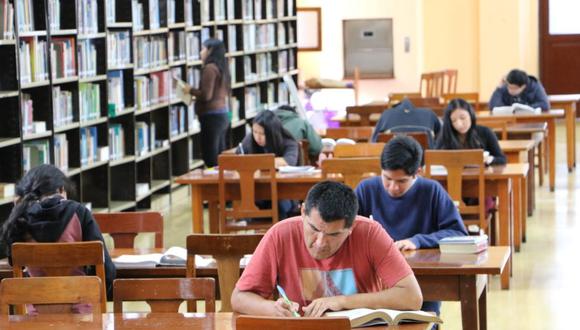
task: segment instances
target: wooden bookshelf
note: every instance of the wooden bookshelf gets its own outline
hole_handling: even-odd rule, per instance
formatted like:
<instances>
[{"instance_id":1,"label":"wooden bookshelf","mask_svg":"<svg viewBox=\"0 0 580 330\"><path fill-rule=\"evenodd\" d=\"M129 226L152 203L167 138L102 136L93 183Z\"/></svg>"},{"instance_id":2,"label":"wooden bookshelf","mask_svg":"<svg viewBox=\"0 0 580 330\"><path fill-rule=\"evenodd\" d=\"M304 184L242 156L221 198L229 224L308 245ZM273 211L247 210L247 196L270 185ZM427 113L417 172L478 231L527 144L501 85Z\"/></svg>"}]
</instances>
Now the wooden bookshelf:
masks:
<instances>
[{"instance_id":1,"label":"wooden bookshelf","mask_svg":"<svg viewBox=\"0 0 580 330\"><path fill-rule=\"evenodd\" d=\"M151 208L152 195L168 193L177 186L174 181L176 177L204 164L201 160L199 126L194 105L188 107L175 99L172 75L178 75L193 85L197 85L202 65L199 52L204 39L215 36L225 41L232 76L232 96L228 102L233 118L228 140L230 147L239 143L246 133L247 127L258 112L289 101L289 95L282 81L283 74L288 74L297 80L296 7L294 0L81 0L74 1L24 0L28 15L23 22L13 0L7 0L14 10L14 34L12 38L0 35L0 56L4 64L0 74L0 107L4 113L0 125L0 182L16 182L25 173L25 168L48 162L59 165L75 184L77 190L71 197L101 212ZM6 219L12 206L8 198L0 201L0 219ZM146 45L150 51L146 54L137 44Z\"/></svg>"}]
</instances>

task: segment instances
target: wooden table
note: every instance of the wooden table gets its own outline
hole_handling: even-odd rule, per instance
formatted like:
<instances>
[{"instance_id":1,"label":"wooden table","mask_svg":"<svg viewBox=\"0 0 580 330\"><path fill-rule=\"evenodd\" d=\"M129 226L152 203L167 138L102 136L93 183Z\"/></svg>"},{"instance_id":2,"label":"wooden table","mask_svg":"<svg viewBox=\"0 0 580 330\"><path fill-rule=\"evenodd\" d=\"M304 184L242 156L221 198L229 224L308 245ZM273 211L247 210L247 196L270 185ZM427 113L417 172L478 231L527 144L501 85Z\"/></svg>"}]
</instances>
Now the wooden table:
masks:
<instances>
[{"instance_id":1,"label":"wooden table","mask_svg":"<svg viewBox=\"0 0 580 330\"><path fill-rule=\"evenodd\" d=\"M163 329L230 330L235 330L235 314L231 313L128 313L118 314L108 313L94 319L92 315L66 314L49 314L33 316L14 316L0 315L0 329L12 329L16 330L25 329L73 329L94 330L135 329L153 329L158 330ZM430 330L431 323L418 323L416 324L405 324L391 327L383 326L370 327L369 329ZM279 329L286 329L284 326Z\"/></svg>"},{"instance_id":2,"label":"wooden table","mask_svg":"<svg viewBox=\"0 0 580 330\"><path fill-rule=\"evenodd\" d=\"M477 118L489 118L511 120L515 119L516 123L530 123L546 122L548 126L548 143L549 181L550 191L554 191L555 187L555 180L556 162L555 153L556 145L555 122L556 118L562 118L566 115L564 110L552 110L539 114L526 114L504 115L492 115L490 111L481 111L477 113ZM576 142L574 141L568 141L571 144Z\"/></svg>"},{"instance_id":3,"label":"wooden table","mask_svg":"<svg viewBox=\"0 0 580 330\"><path fill-rule=\"evenodd\" d=\"M575 146L576 140L576 105L580 100L580 94L562 94L560 95L549 95L548 98L553 109L561 108L565 110L566 128L567 154L567 162L569 173L576 166L576 150Z\"/></svg>"},{"instance_id":4,"label":"wooden table","mask_svg":"<svg viewBox=\"0 0 580 330\"><path fill-rule=\"evenodd\" d=\"M527 189L523 191L524 195L525 195L523 199L527 202L527 216L532 216L535 208L535 178L534 169L535 165L534 150L537 141L531 140L500 140L499 145L506 157L508 163L529 163L529 168L527 178L525 181L527 182ZM524 216L522 224L522 234L523 232L522 240L525 241L525 228L526 218ZM523 212L525 216L526 212Z\"/></svg>"}]
</instances>

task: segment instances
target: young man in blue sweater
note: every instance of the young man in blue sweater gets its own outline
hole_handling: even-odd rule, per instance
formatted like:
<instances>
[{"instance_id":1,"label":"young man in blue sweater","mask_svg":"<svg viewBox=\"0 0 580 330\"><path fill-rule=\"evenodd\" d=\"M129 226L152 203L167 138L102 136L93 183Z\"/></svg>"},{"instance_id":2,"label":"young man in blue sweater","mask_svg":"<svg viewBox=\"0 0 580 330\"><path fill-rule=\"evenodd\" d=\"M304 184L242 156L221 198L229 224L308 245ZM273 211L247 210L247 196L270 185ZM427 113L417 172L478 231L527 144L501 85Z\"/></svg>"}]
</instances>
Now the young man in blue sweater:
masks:
<instances>
[{"instance_id":1,"label":"young man in blue sweater","mask_svg":"<svg viewBox=\"0 0 580 330\"><path fill-rule=\"evenodd\" d=\"M381 176L372 177L362 181L355 190L359 203L359 215L370 217L379 222L394 240L397 247L401 250L413 250L423 248L437 248L439 240L445 237L467 235L465 227L457 209L444 188L436 181L418 176L422 159L422 148L413 138L405 136L397 136L386 144L381 154ZM440 312L440 302L424 302L422 310Z\"/></svg>"}]
</instances>

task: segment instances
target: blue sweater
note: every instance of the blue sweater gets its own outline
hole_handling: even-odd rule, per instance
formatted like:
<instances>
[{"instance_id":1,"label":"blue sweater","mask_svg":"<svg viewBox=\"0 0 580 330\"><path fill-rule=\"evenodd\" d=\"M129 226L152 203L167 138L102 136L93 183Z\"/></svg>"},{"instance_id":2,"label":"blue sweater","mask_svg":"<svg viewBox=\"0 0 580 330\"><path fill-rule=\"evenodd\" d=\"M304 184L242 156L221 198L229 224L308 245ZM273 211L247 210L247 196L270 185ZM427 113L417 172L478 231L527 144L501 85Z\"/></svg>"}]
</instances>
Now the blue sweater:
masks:
<instances>
[{"instance_id":1,"label":"blue sweater","mask_svg":"<svg viewBox=\"0 0 580 330\"><path fill-rule=\"evenodd\" d=\"M448 194L440 184L434 180L418 177L413 185L402 197L396 198L391 197L384 187L380 175L362 181L355 190L359 204L359 214L368 217L372 215L374 219L380 223L394 240L410 239L418 248L433 248L438 247L438 241L444 237L468 235L462 219Z\"/></svg>"}]
</instances>

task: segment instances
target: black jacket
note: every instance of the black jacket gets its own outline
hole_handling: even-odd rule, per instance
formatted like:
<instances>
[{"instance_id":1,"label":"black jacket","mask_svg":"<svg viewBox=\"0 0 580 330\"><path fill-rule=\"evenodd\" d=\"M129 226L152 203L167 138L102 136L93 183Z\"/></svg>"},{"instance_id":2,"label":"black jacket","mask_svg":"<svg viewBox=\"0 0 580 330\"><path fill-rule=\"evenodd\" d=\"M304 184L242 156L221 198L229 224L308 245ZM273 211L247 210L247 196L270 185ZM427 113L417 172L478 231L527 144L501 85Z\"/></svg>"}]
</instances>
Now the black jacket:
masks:
<instances>
[{"instance_id":1,"label":"black jacket","mask_svg":"<svg viewBox=\"0 0 580 330\"><path fill-rule=\"evenodd\" d=\"M507 85L497 88L493 93L489 102L489 108L492 109L498 106L509 106L514 103L518 103L528 105L534 108L541 108L543 112L549 110L550 106L547 95L543 86L534 76L529 76L529 82L521 94L514 96L510 95L507 89Z\"/></svg>"}]
</instances>

